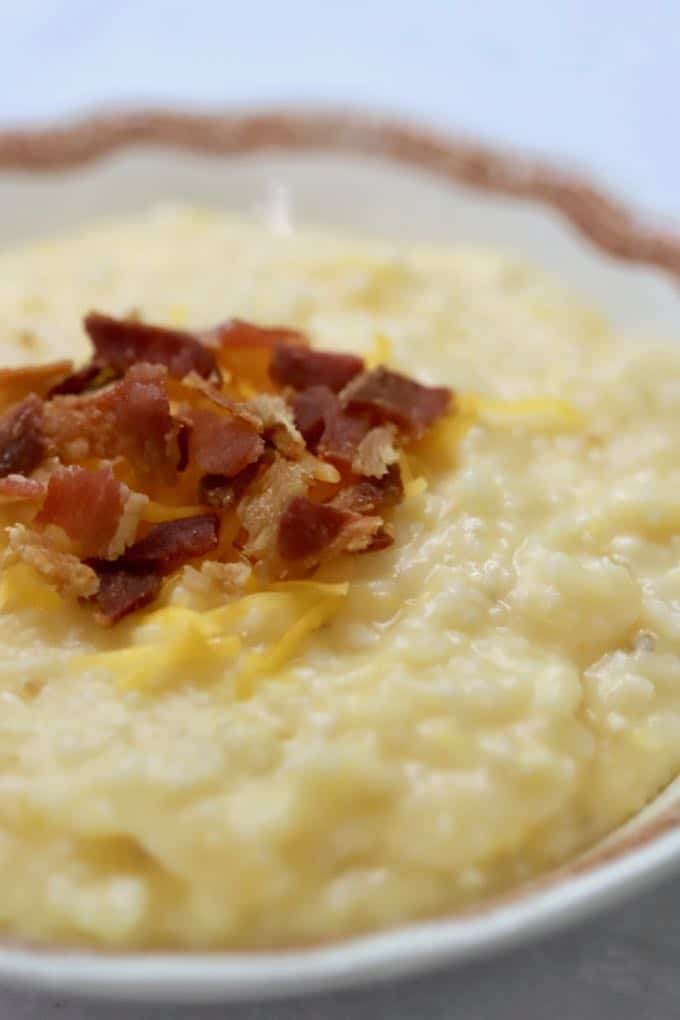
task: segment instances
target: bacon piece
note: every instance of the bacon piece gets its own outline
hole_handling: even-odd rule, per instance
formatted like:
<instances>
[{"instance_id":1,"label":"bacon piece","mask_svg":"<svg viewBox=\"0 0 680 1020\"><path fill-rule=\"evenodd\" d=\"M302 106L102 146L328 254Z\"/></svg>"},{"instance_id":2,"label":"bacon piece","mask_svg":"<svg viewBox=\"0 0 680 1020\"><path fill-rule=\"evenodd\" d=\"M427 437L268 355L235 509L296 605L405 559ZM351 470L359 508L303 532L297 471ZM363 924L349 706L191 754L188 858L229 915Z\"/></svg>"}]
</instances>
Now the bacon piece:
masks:
<instances>
[{"instance_id":1,"label":"bacon piece","mask_svg":"<svg viewBox=\"0 0 680 1020\"><path fill-rule=\"evenodd\" d=\"M207 345L215 348L220 365L235 381L253 386L262 391L270 385L268 370L273 350L280 342L292 345L307 345L307 338L297 331L279 327L261 327L242 320L232 319L200 334L201 338Z\"/></svg>"},{"instance_id":2,"label":"bacon piece","mask_svg":"<svg viewBox=\"0 0 680 1020\"><path fill-rule=\"evenodd\" d=\"M56 525L64 530L73 542L75 550L81 558L101 557L114 560L134 537L142 510L148 501L146 497L133 493L115 478L110 465L91 472L79 466L58 467L48 479L45 501L35 523L46 525Z\"/></svg>"},{"instance_id":3,"label":"bacon piece","mask_svg":"<svg viewBox=\"0 0 680 1020\"><path fill-rule=\"evenodd\" d=\"M7 407L20 401L32 394L43 398L52 391L53 386L69 375L73 368L73 363L67 359L51 363L0 369L0 407Z\"/></svg>"},{"instance_id":4,"label":"bacon piece","mask_svg":"<svg viewBox=\"0 0 680 1020\"><path fill-rule=\"evenodd\" d=\"M18 474L10 474L0 479L0 505L25 502L33 502L38 503L45 497L46 485L41 481Z\"/></svg>"},{"instance_id":5,"label":"bacon piece","mask_svg":"<svg viewBox=\"0 0 680 1020\"><path fill-rule=\"evenodd\" d=\"M381 366L357 376L345 388L340 395L343 406L348 409L370 413L378 422L392 422L412 438L420 438L429 426L449 408L453 396L450 389L443 387L432 387L421 384L410 378Z\"/></svg>"},{"instance_id":6,"label":"bacon piece","mask_svg":"<svg viewBox=\"0 0 680 1020\"><path fill-rule=\"evenodd\" d=\"M305 450L305 441L296 426L292 413L282 396L267 394L260 394L248 401L245 405L246 410L259 421L260 429L280 452L293 459L299 458Z\"/></svg>"},{"instance_id":7,"label":"bacon piece","mask_svg":"<svg viewBox=\"0 0 680 1020\"><path fill-rule=\"evenodd\" d=\"M56 547L48 537L28 529L22 524L16 524L7 529L9 544L5 562L11 563L20 560L31 566L49 582L54 585L61 594L67 597L91 597L98 591L99 580L94 570L88 565L83 563L75 556Z\"/></svg>"},{"instance_id":8,"label":"bacon piece","mask_svg":"<svg viewBox=\"0 0 680 1020\"><path fill-rule=\"evenodd\" d=\"M175 470L178 462L177 427L172 419L165 386L166 370L160 365L141 364L132 367L122 380L94 393L77 396L57 396L45 405L43 431L50 451L69 464L90 457L112 460L119 456L127 457L135 469L142 472Z\"/></svg>"},{"instance_id":9,"label":"bacon piece","mask_svg":"<svg viewBox=\"0 0 680 1020\"><path fill-rule=\"evenodd\" d=\"M209 381L192 372L181 380L182 386L194 391L218 407L227 411L252 425L259 432L263 431L260 418L248 409L248 405L232 399Z\"/></svg>"},{"instance_id":10,"label":"bacon piece","mask_svg":"<svg viewBox=\"0 0 680 1020\"><path fill-rule=\"evenodd\" d=\"M151 324L132 319L119 319L96 312L91 312L84 318L84 326L93 344L97 359L122 374L126 369L140 362L164 365L172 377L181 378L193 371L204 377L217 374L217 366L214 353L190 332Z\"/></svg>"},{"instance_id":11,"label":"bacon piece","mask_svg":"<svg viewBox=\"0 0 680 1020\"><path fill-rule=\"evenodd\" d=\"M152 570L134 572L123 566L109 564L105 567L99 564L94 572L98 580L98 589L91 600L96 610L95 617L101 624L114 624L127 615L142 608L152 602L160 592L162 581L161 577Z\"/></svg>"},{"instance_id":12,"label":"bacon piece","mask_svg":"<svg viewBox=\"0 0 680 1020\"><path fill-rule=\"evenodd\" d=\"M199 490L200 500L210 506L222 509L227 509L236 505L250 483L256 476L261 462L255 462L232 478L228 478L220 474L208 474L202 477L199 484Z\"/></svg>"},{"instance_id":13,"label":"bacon piece","mask_svg":"<svg viewBox=\"0 0 680 1020\"><path fill-rule=\"evenodd\" d=\"M271 378L279 385L292 387L297 390L304 390L311 386L326 386L336 392L341 390L357 375L364 370L364 360L354 355L313 350L305 347L281 344L274 349L269 370Z\"/></svg>"},{"instance_id":14,"label":"bacon piece","mask_svg":"<svg viewBox=\"0 0 680 1020\"><path fill-rule=\"evenodd\" d=\"M352 518L352 513L326 504L317 504L302 496L292 499L282 514L278 529L277 550L282 559L292 561L317 556L330 545L342 529Z\"/></svg>"},{"instance_id":15,"label":"bacon piece","mask_svg":"<svg viewBox=\"0 0 680 1020\"><path fill-rule=\"evenodd\" d=\"M217 592L223 595L232 596L242 593L252 573L252 567L243 561L229 562L221 562L206 560L198 570L190 565L185 566L182 579L185 587L200 594L205 594Z\"/></svg>"},{"instance_id":16,"label":"bacon piece","mask_svg":"<svg viewBox=\"0 0 680 1020\"><path fill-rule=\"evenodd\" d=\"M391 466L399 460L399 453L395 445L397 431L394 425L390 424L376 427L369 430L359 444L352 462L352 469L355 474L378 478L384 477Z\"/></svg>"},{"instance_id":17,"label":"bacon piece","mask_svg":"<svg viewBox=\"0 0 680 1020\"><path fill-rule=\"evenodd\" d=\"M352 464L361 442L369 431L370 423L364 416L348 414L342 407L338 396L328 386L314 386L296 395L293 402L293 408L297 427L311 449L316 450L323 456L337 464L348 467Z\"/></svg>"},{"instance_id":18,"label":"bacon piece","mask_svg":"<svg viewBox=\"0 0 680 1020\"><path fill-rule=\"evenodd\" d=\"M333 476L328 473L329 466L309 455L297 461L290 461L277 454L274 460L251 484L238 505L237 514L248 536L244 548L245 554L254 559L264 559L275 551L277 533L281 516L293 497L305 494L313 480L334 482L338 480L337 471Z\"/></svg>"},{"instance_id":19,"label":"bacon piece","mask_svg":"<svg viewBox=\"0 0 680 1020\"><path fill-rule=\"evenodd\" d=\"M397 464L392 464L381 478L363 478L358 482L350 487L341 489L332 501L332 505L340 509L349 510L359 514L369 515L395 505L403 499L404 488L400 469Z\"/></svg>"},{"instance_id":20,"label":"bacon piece","mask_svg":"<svg viewBox=\"0 0 680 1020\"><path fill-rule=\"evenodd\" d=\"M254 427L239 417L222 415L198 409L190 409L182 415L189 425L189 464L196 467L202 475L219 475L229 478L236 476L251 464L259 460L265 449L264 442Z\"/></svg>"},{"instance_id":21,"label":"bacon piece","mask_svg":"<svg viewBox=\"0 0 680 1020\"><path fill-rule=\"evenodd\" d=\"M304 497L295 497L287 506L281 518L277 538L277 551L283 561L303 563L309 568L346 552L363 552L385 548L392 540L385 530L382 519L378 516L363 516L326 504L317 504Z\"/></svg>"},{"instance_id":22,"label":"bacon piece","mask_svg":"<svg viewBox=\"0 0 680 1020\"><path fill-rule=\"evenodd\" d=\"M39 465L45 454L45 446L41 434L41 423L43 412L43 403L37 395L31 394L18 404L9 409L0 419L0 478L12 474L28 474Z\"/></svg>"},{"instance_id":23,"label":"bacon piece","mask_svg":"<svg viewBox=\"0 0 680 1020\"><path fill-rule=\"evenodd\" d=\"M132 570L152 570L163 577L177 569L190 559L207 554L216 548L219 540L220 518L217 513L207 513L167 521L153 526L143 538L127 549L119 563Z\"/></svg>"},{"instance_id":24,"label":"bacon piece","mask_svg":"<svg viewBox=\"0 0 680 1020\"><path fill-rule=\"evenodd\" d=\"M64 395L76 395L99 388L111 382L116 376L112 369L93 359L77 370L69 374L49 390L48 397Z\"/></svg>"}]
</instances>

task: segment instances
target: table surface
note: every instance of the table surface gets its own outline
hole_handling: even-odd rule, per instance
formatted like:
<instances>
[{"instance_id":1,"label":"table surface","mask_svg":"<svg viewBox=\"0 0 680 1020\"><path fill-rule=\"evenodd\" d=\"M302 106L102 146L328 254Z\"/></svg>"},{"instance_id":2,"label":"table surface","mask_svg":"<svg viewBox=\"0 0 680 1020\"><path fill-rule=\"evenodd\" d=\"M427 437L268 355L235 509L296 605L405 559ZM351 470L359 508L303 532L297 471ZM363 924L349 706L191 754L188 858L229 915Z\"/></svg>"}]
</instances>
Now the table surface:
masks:
<instances>
[{"instance_id":1,"label":"table surface","mask_svg":"<svg viewBox=\"0 0 680 1020\"><path fill-rule=\"evenodd\" d=\"M358 106L423 118L440 127L556 157L587 170L641 208L680 222L680 135L674 101L680 84L680 4L675 0L512 0L418 0L344 0L343 4L303 0L253 0L245 6L212 0L121 0L108 4L79 0L26 0L3 4L0 16L0 125L66 116L101 106L176 104L213 107L265 103L318 103ZM471 1020L543 1018L549 1010L559 1019L667 1020L679 1012L680 895L671 882L618 911L552 939L474 967L368 991L313 999L306 1002L236 1008L125 1007L49 999L23 992L0 991L1 1020L85 1020L234 1017L246 1020L325 1020L416 1017L431 1020L456 1015Z\"/></svg>"}]
</instances>

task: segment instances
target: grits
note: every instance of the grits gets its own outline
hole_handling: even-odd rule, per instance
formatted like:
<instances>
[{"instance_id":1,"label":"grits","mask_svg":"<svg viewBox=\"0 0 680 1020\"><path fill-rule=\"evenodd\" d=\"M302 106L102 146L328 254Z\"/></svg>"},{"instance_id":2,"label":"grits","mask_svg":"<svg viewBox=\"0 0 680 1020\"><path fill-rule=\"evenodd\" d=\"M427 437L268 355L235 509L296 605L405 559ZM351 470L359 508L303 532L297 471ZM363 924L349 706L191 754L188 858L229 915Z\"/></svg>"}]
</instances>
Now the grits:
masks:
<instances>
[{"instance_id":1,"label":"grits","mask_svg":"<svg viewBox=\"0 0 680 1020\"><path fill-rule=\"evenodd\" d=\"M319 347L359 351L428 382L448 384L462 394L463 417L450 419L408 457L407 499L392 514L396 543L384 552L328 564L314 581L235 605L221 592L203 592L190 570L166 593L165 604L107 631L98 628L82 610L64 602L24 566L0 574L0 870L0 923L14 937L105 946L266 947L312 942L454 911L564 861L634 813L680 770L680 352L654 343L634 346L532 269L490 253L399 249L309 232L282 237L216 213L167 206L130 221L107 223L0 257L0 351L5 365L87 354L80 316L92 306L117 315L137 308L148 320L200 327L230 316L305 328Z\"/></svg>"}]
</instances>

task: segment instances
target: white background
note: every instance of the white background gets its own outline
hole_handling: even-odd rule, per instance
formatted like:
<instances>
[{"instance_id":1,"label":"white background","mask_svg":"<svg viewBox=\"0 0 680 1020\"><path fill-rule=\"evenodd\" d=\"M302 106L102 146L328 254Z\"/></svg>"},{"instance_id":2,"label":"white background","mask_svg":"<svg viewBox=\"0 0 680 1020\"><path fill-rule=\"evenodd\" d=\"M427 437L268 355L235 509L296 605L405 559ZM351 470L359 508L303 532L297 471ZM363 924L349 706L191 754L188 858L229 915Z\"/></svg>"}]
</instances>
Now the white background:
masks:
<instances>
[{"instance_id":1,"label":"white background","mask_svg":"<svg viewBox=\"0 0 680 1020\"><path fill-rule=\"evenodd\" d=\"M106 106L169 103L214 107L292 102L358 106L421 117L440 127L550 155L591 172L642 209L680 223L680 0L419 0L286 0L223 2L166 0L0 0L0 125L42 121ZM268 1006L229 1010L98 1006L43 999L22 993L0 993L0 1020L114 1020L180 1020L225 1017L261 1020L438 1020L457 1016L469 1020L596 1020L669 1020L680 1013L680 895L672 884L593 924L492 963L368 993L319 999L305 1005Z\"/></svg>"}]
</instances>

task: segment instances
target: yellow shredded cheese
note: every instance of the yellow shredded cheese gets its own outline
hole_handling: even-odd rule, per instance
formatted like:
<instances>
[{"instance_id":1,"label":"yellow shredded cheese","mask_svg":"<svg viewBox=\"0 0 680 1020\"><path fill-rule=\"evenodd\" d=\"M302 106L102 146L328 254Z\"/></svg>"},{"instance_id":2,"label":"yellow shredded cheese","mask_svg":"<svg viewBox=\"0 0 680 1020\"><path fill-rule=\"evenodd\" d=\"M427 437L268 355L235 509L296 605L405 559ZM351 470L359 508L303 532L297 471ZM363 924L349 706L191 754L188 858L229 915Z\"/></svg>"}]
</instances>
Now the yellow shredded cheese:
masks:
<instances>
[{"instance_id":1,"label":"yellow shredded cheese","mask_svg":"<svg viewBox=\"0 0 680 1020\"><path fill-rule=\"evenodd\" d=\"M366 368L370 370L379 366L387 364L392 358L393 354L392 345L388 337L381 333L377 333L374 339L373 345L367 353L365 357Z\"/></svg>"},{"instance_id":2,"label":"yellow shredded cheese","mask_svg":"<svg viewBox=\"0 0 680 1020\"><path fill-rule=\"evenodd\" d=\"M142 515L142 519L149 523L160 523L174 520L190 516L202 514L206 514L206 507L198 505L187 505L181 506L165 505L161 503L150 500L144 509Z\"/></svg>"}]
</instances>

